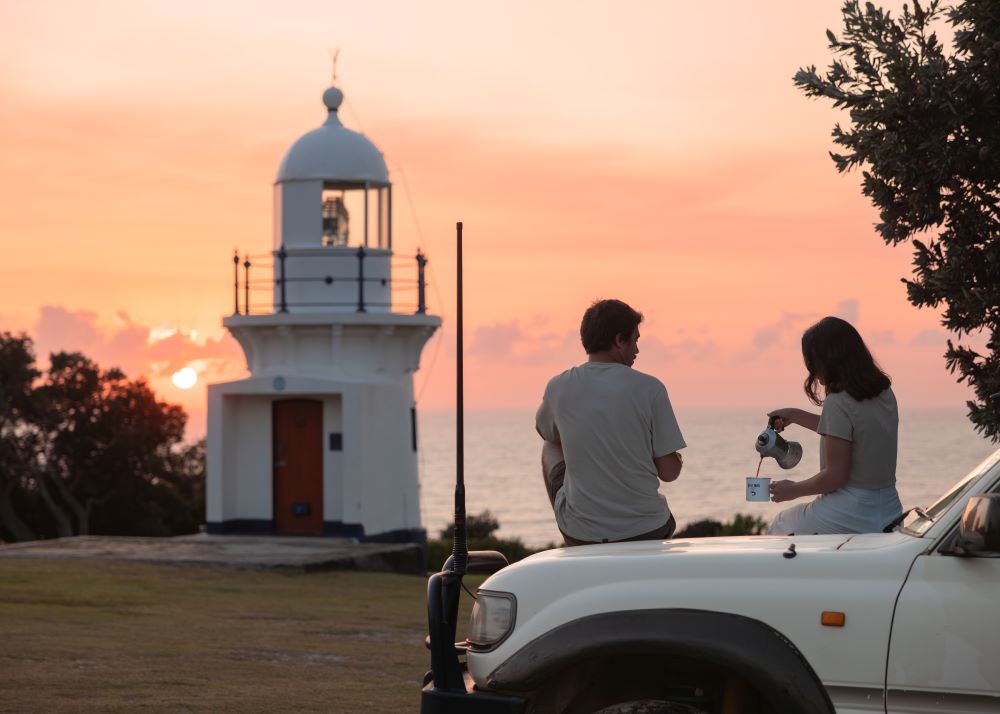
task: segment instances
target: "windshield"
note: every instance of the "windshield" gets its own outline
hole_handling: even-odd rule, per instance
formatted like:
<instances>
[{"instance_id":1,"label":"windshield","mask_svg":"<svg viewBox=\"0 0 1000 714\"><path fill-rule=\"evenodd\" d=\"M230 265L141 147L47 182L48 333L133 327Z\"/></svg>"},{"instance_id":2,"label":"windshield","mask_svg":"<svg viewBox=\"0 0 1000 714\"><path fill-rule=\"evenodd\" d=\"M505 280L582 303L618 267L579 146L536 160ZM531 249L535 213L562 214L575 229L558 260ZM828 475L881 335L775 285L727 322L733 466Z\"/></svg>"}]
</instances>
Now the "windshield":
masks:
<instances>
[{"instance_id":1,"label":"windshield","mask_svg":"<svg viewBox=\"0 0 1000 714\"><path fill-rule=\"evenodd\" d=\"M932 526L934 522L958 500L988 471L994 467L1000 459L1000 449L987 458L937 500L934 504L925 509L914 509L908 514L901 527L902 531L912 535L921 536Z\"/></svg>"}]
</instances>

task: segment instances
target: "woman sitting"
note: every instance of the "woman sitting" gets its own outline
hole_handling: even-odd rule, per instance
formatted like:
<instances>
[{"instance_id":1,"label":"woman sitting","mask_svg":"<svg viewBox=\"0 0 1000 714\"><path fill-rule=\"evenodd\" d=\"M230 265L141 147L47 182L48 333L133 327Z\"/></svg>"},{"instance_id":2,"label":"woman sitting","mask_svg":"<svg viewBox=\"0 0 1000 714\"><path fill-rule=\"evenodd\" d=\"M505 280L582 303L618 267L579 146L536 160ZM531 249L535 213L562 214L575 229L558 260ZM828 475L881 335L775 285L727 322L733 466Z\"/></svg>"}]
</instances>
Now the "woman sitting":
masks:
<instances>
[{"instance_id":1,"label":"woman sitting","mask_svg":"<svg viewBox=\"0 0 1000 714\"><path fill-rule=\"evenodd\" d=\"M895 485L897 450L898 411L890 379L879 367L856 329L843 319L827 316L804 332L802 339L803 356L808 375L804 384L805 393L813 403L823 408L819 415L794 408L777 409L767 415L775 418L774 429L780 431L790 424L796 424L820 433L820 472L803 481L780 480L772 483L770 488L771 500L781 502L817 495L813 501L781 511L770 525L769 534L793 534L878 532L901 513L901 505Z\"/></svg>"}]
</instances>

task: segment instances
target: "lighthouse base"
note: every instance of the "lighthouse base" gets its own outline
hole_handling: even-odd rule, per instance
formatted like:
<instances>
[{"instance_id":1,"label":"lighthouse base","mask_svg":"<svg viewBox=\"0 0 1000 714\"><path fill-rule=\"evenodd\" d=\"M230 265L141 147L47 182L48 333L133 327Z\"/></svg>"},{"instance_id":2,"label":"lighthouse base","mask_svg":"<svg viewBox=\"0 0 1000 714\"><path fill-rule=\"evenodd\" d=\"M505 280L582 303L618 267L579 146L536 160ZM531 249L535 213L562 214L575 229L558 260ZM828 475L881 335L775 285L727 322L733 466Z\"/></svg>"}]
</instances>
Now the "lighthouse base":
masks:
<instances>
[{"instance_id":1,"label":"lighthouse base","mask_svg":"<svg viewBox=\"0 0 1000 714\"><path fill-rule=\"evenodd\" d=\"M354 539L359 542L386 543L411 543L426 545L426 531L422 528L398 529L376 533L366 534L363 526L359 524L347 524L337 521L323 521L323 536ZM213 535L248 535L267 536L276 535L275 522L271 519L233 519L219 522L207 522L206 532Z\"/></svg>"}]
</instances>

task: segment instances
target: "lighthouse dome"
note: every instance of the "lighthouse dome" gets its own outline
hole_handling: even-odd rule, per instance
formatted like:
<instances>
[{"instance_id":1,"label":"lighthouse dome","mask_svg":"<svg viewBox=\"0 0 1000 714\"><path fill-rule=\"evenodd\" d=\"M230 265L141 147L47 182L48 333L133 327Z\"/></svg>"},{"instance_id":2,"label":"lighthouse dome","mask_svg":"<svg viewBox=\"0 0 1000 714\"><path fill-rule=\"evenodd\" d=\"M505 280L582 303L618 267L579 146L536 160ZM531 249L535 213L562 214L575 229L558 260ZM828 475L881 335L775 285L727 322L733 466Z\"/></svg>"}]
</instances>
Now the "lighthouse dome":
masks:
<instances>
[{"instance_id":1,"label":"lighthouse dome","mask_svg":"<svg viewBox=\"0 0 1000 714\"><path fill-rule=\"evenodd\" d=\"M323 101L328 111L327 120L322 126L301 136L287 151L278 170L277 182L308 180L318 180L350 184L389 185L388 172L383 156L376 146L362 134L344 127L338 116L338 110L343 100L343 94L337 87L330 87L324 92Z\"/></svg>"}]
</instances>

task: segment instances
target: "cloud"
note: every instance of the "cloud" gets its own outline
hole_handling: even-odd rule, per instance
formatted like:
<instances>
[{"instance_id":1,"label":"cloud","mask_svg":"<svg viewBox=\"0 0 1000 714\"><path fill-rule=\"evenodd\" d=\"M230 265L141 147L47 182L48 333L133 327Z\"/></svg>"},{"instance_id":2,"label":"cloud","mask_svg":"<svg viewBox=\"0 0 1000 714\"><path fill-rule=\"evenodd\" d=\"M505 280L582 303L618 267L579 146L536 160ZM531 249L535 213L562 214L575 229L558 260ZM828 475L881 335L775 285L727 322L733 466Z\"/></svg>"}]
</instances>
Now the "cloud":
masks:
<instances>
[{"instance_id":1,"label":"cloud","mask_svg":"<svg viewBox=\"0 0 1000 714\"><path fill-rule=\"evenodd\" d=\"M950 335L945 330L938 328L928 328L914 335L910 340L910 344L916 346L926 346L931 345L944 347Z\"/></svg>"},{"instance_id":2,"label":"cloud","mask_svg":"<svg viewBox=\"0 0 1000 714\"><path fill-rule=\"evenodd\" d=\"M647 356L658 357L671 361L696 361L700 363L710 362L718 358L721 353L721 347L718 342L712 339L705 339L691 338L674 342L666 343L660 343L652 349L646 349Z\"/></svg>"},{"instance_id":3,"label":"cloud","mask_svg":"<svg viewBox=\"0 0 1000 714\"><path fill-rule=\"evenodd\" d=\"M587 359L575 330L556 331L548 329L546 324L537 320L529 320L525 326L515 320L475 328L467 353L470 359L488 365L500 362L510 366L540 366L555 373ZM668 363L706 362L714 360L720 353L720 345L701 330L696 334L689 333L678 339L664 340L647 332L640 337L637 369L652 370L666 368Z\"/></svg>"},{"instance_id":4,"label":"cloud","mask_svg":"<svg viewBox=\"0 0 1000 714\"><path fill-rule=\"evenodd\" d=\"M101 325L97 313L87 310L70 310L64 307L48 305L41 308L40 315L33 331L37 356L42 357L54 352L65 351L81 352L104 368L117 367L133 378L143 376L152 379L169 376L184 366L193 366L203 379L215 379L236 376L245 372L242 353L237 343L227 335L214 339L196 340L194 336L177 328L153 327L137 323L125 312L119 311L110 325Z\"/></svg>"},{"instance_id":5,"label":"cloud","mask_svg":"<svg viewBox=\"0 0 1000 714\"><path fill-rule=\"evenodd\" d=\"M648 368L653 369L666 368L668 363L685 363L696 362L702 364L716 360L721 353L721 347L717 341L708 336L704 329L692 330L678 329L676 335L664 340L655 335L644 334L639 342L640 350L637 365L640 369Z\"/></svg>"},{"instance_id":6,"label":"cloud","mask_svg":"<svg viewBox=\"0 0 1000 714\"><path fill-rule=\"evenodd\" d=\"M535 318L525 327L517 320L476 327L466 353L472 358L485 362L501 361L512 364L551 364L555 367L581 361L584 355L576 331L554 331Z\"/></svg>"},{"instance_id":7,"label":"cloud","mask_svg":"<svg viewBox=\"0 0 1000 714\"><path fill-rule=\"evenodd\" d=\"M817 313L782 313L777 321L758 328L752 336L752 344L755 351L765 351L778 344L786 342L787 337L793 335L797 337L801 334L807 322L814 322L817 318Z\"/></svg>"},{"instance_id":8,"label":"cloud","mask_svg":"<svg viewBox=\"0 0 1000 714\"><path fill-rule=\"evenodd\" d=\"M859 300L852 298L839 301L833 314L856 326L859 318Z\"/></svg>"},{"instance_id":9,"label":"cloud","mask_svg":"<svg viewBox=\"0 0 1000 714\"><path fill-rule=\"evenodd\" d=\"M871 344L890 345L894 344L896 341L896 337L894 331L890 329L870 331L865 338L865 341Z\"/></svg>"},{"instance_id":10,"label":"cloud","mask_svg":"<svg viewBox=\"0 0 1000 714\"><path fill-rule=\"evenodd\" d=\"M42 306L39 320L34 329L34 337L37 350L42 354L63 349L85 352L103 341L102 335L96 326L97 314L88 310L70 311L62 307L50 306ZM72 345L76 347L59 347L59 345Z\"/></svg>"},{"instance_id":11,"label":"cloud","mask_svg":"<svg viewBox=\"0 0 1000 714\"><path fill-rule=\"evenodd\" d=\"M791 313L785 312L774 322L763 325L755 330L751 339L753 350L749 353L740 354L741 359L752 359L757 352L765 351L777 345L790 346L790 338L798 339L801 334L809 325L822 317L819 313ZM860 301L854 298L848 298L838 302L832 314L856 325L859 318L859 309ZM885 331L891 341L892 331Z\"/></svg>"},{"instance_id":12,"label":"cloud","mask_svg":"<svg viewBox=\"0 0 1000 714\"><path fill-rule=\"evenodd\" d=\"M781 337L788 329L787 325L779 322L775 324L759 328L754 333L752 337L753 346L758 350L764 350L778 343Z\"/></svg>"},{"instance_id":13,"label":"cloud","mask_svg":"<svg viewBox=\"0 0 1000 714\"><path fill-rule=\"evenodd\" d=\"M478 327L473 331L473 338L469 350L469 354L492 359L501 359L509 356L515 343L522 342L526 336L515 320L510 322Z\"/></svg>"}]
</instances>

